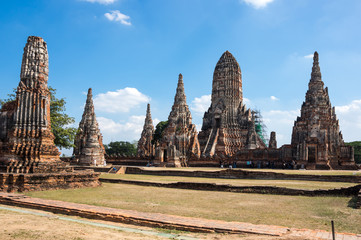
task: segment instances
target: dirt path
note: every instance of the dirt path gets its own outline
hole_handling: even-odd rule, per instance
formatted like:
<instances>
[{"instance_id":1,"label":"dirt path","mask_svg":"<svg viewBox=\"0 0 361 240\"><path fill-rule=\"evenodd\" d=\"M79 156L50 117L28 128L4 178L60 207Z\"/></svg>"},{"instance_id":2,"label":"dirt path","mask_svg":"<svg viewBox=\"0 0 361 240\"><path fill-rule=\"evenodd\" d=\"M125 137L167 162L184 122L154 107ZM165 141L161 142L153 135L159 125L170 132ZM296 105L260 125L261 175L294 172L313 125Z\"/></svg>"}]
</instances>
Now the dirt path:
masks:
<instances>
[{"instance_id":1,"label":"dirt path","mask_svg":"<svg viewBox=\"0 0 361 240\"><path fill-rule=\"evenodd\" d=\"M255 239L256 240L285 240L289 238L285 237L276 237L249 235L231 234L204 234L156 229L116 223L109 224L109 222L92 220L75 217L65 216L42 211L23 209L22 208L0 205L0 207L9 208L21 211L27 211L27 213L17 212L0 209L0 239L5 240L46 240L50 239L63 240L100 240L133 239L137 240L154 239L196 239L219 240L227 239L232 240L240 239L247 240ZM112 229L107 227L95 226L84 223L73 222L80 221L89 222L101 225L107 225L137 231L143 231L143 233L137 233ZM75 220L74 221L62 220L66 218ZM34 216L31 212L38 214ZM306 238L298 238L300 240Z\"/></svg>"}]
</instances>

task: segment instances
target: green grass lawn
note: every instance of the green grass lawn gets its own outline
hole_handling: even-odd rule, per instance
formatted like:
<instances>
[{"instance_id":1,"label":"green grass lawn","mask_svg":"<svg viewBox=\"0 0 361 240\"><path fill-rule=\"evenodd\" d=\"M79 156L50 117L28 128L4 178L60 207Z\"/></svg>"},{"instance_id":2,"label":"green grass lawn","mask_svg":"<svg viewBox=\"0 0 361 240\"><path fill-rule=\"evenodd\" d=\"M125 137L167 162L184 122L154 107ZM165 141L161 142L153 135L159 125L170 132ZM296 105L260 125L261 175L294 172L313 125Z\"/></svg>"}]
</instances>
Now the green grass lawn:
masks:
<instances>
[{"instance_id":1,"label":"green grass lawn","mask_svg":"<svg viewBox=\"0 0 361 240\"><path fill-rule=\"evenodd\" d=\"M357 175L361 176L361 170L307 170L290 170L276 169L272 169L244 168L237 168L236 170L254 171L267 172L272 172L288 174L296 174L317 175ZM226 168L197 167L177 168L155 167L141 167L145 170L156 171L162 170L173 171L218 171L228 169Z\"/></svg>"},{"instance_id":2,"label":"green grass lawn","mask_svg":"<svg viewBox=\"0 0 361 240\"><path fill-rule=\"evenodd\" d=\"M265 180L243 179L230 179L208 178L185 177L171 176L156 176L152 175L132 174L101 174L101 178L130 180L141 181L157 182L161 183L182 182L194 182L207 183L228 184L236 186L271 186L284 187L298 189L329 189L345 187L349 187L358 185L354 183L334 182L306 181L292 180Z\"/></svg>"},{"instance_id":3,"label":"green grass lawn","mask_svg":"<svg viewBox=\"0 0 361 240\"><path fill-rule=\"evenodd\" d=\"M62 190L58 190L31 192L25 193L29 196L102 206L116 208L194 217L232 221L250 222L256 224L269 224L300 228L321 229L330 231L330 221L334 219L337 232L344 232L361 233L361 211L347 206L354 200L348 197L313 197L247 194L224 192L200 191L139 186L124 184L119 184L103 183L103 187Z\"/></svg>"}]
</instances>

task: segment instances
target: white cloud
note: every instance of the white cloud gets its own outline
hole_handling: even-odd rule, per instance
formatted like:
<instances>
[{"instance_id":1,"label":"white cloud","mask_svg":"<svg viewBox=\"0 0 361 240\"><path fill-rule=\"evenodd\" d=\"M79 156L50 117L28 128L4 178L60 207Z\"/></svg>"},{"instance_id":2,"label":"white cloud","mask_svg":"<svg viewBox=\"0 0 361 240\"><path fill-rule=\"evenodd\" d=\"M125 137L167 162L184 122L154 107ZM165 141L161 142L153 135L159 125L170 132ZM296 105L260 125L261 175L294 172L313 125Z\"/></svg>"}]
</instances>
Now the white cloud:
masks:
<instances>
[{"instance_id":1,"label":"white cloud","mask_svg":"<svg viewBox=\"0 0 361 240\"><path fill-rule=\"evenodd\" d=\"M269 3L273 2L275 0L241 0L244 2L249 5L250 5L255 8L258 9L266 7Z\"/></svg>"},{"instance_id":2,"label":"white cloud","mask_svg":"<svg viewBox=\"0 0 361 240\"><path fill-rule=\"evenodd\" d=\"M97 3L106 5L111 4L117 1L115 0L82 0L84 1L93 3Z\"/></svg>"},{"instance_id":3,"label":"white cloud","mask_svg":"<svg viewBox=\"0 0 361 240\"><path fill-rule=\"evenodd\" d=\"M274 96L272 96L269 98L273 101L278 101L280 99Z\"/></svg>"},{"instance_id":4,"label":"white cloud","mask_svg":"<svg viewBox=\"0 0 361 240\"><path fill-rule=\"evenodd\" d=\"M337 118L339 119L340 129L342 131L345 142L356 141L357 139L357 141L361 140L361 99L359 100L354 100L350 103L346 105L340 106L335 106Z\"/></svg>"},{"instance_id":5,"label":"white cloud","mask_svg":"<svg viewBox=\"0 0 361 240\"><path fill-rule=\"evenodd\" d=\"M127 88L117 90L113 92L109 91L105 93L100 93L94 98L94 102L95 108L98 112L118 113L122 113L129 112L133 108L137 107L142 104L149 102L150 98L137 90L136 88L132 88L126 87Z\"/></svg>"},{"instance_id":6,"label":"white cloud","mask_svg":"<svg viewBox=\"0 0 361 240\"><path fill-rule=\"evenodd\" d=\"M247 105L250 105L251 104L251 100L247 98L243 97L243 103Z\"/></svg>"},{"instance_id":7,"label":"white cloud","mask_svg":"<svg viewBox=\"0 0 361 240\"><path fill-rule=\"evenodd\" d=\"M119 10L112 10L114 11L110 11L110 13L105 13L104 16L110 21L120 22L121 24L126 25L131 25L131 22L129 21L130 17L122 13L121 14Z\"/></svg>"},{"instance_id":8,"label":"white cloud","mask_svg":"<svg viewBox=\"0 0 361 240\"><path fill-rule=\"evenodd\" d=\"M196 97L192 102L191 109L193 111L197 114L203 116L203 114L207 111L211 104L211 95L204 95L199 98Z\"/></svg>"},{"instance_id":9,"label":"white cloud","mask_svg":"<svg viewBox=\"0 0 361 240\"><path fill-rule=\"evenodd\" d=\"M143 129L145 119L145 115L134 115L130 116L126 122L120 122L122 121L117 122L111 119L103 117L97 117L97 122L98 120L100 130L103 136L103 143L106 144L112 141L129 141L129 142L140 139L141 133ZM158 122L159 124L159 119L155 118L157 119L153 119L154 128Z\"/></svg>"},{"instance_id":10,"label":"white cloud","mask_svg":"<svg viewBox=\"0 0 361 240\"><path fill-rule=\"evenodd\" d=\"M280 111L282 110L270 110L272 111L261 112L263 116L263 120L266 126L267 126L268 133L269 135L271 131L276 131L276 136L278 147L279 147L285 144L290 144L291 140L292 130L294 122L299 114L300 116L300 111L298 110Z\"/></svg>"},{"instance_id":11,"label":"white cloud","mask_svg":"<svg viewBox=\"0 0 361 240\"><path fill-rule=\"evenodd\" d=\"M103 141L105 145L111 141L129 141L138 140L140 137L144 123L145 116L131 116L126 123L119 122L115 122L114 120L103 117L96 117L99 124L100 130L103 136Z\"/></svg>"},{"instance_id":12,"label":"white cloud","mask_svg":"<svg viewBox=\"0 0 361 240\"><path fill-rule=\"evenodd\" d=\"M312 59L314 56L314 54L310 54L303 57L307 59Z\"/></svg>"}]
</instances>

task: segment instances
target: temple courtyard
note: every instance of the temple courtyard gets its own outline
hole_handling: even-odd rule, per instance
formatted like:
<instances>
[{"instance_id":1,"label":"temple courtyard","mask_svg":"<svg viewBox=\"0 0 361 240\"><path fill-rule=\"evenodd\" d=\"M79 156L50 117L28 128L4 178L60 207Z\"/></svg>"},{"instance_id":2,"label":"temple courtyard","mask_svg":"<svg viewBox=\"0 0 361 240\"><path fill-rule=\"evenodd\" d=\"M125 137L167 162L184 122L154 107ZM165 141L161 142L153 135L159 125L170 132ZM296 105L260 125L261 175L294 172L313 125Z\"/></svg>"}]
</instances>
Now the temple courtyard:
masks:
<instances>
[{"instance_id":1,"label":"temple courtyard","mask_svg":"<svg viewBox=\"0 0 361 240\"><path fill-rule=\"evenodd\" d=\"M298 174L313 176L332 177L346 177L344 181L310 181L270 179L238 179L172 176L172 172L216 172L225 170L218 168L185 168L174 170L163 168L138 168L144 171L165 171L169 175L123 174L104 173L100 174L101 187L26 192L22 194L4 193L0 197L0 219L7 219L6 224L12 228L5 227L0 233L0 239L48 239L55 235L57 239L201 239L331 239L331 220L335 222L336 239L360 239L361 225L361 210L357 208L360 196L341 193L317 193L313 196L299 194L289 195L275 192L251 193L235 192L224 190L203 190L196 184L213 184L217 186L250 187L269 187L277 189L283 188L304 191L310 191L355 188L360 186L361 171L334 171L243 169L243 171L284 173L294 176ZM176 184L192 183L191 189L185 189L160 185L155 186L146 184ZM71 229L68 234L63 234L61 229ZM111 183L107 180L120 181Z\"/></svg>"}]
</instances>

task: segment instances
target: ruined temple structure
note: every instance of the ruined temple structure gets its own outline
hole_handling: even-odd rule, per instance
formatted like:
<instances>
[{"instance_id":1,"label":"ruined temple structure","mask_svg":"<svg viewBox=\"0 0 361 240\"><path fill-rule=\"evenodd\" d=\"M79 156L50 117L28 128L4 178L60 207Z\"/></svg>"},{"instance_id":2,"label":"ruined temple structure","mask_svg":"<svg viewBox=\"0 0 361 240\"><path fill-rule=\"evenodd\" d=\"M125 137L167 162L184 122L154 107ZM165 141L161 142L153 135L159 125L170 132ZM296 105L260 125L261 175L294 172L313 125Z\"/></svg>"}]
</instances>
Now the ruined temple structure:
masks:
<instances>
[{"instance_id":1,"label":"ruined temple structure","mask_svg":"<svg viewBox=\"0 0 361 240\"><path fill-rule=\"evenodd\" d=\"M154 158L154 146L152 142L153 139L154 129L150 108L150 104L148 102L147 107L147 111L142 133L140 138L138 142L137 155L139 157L143 158L152 159L153 156Z\"/></svg>"},{"instance_id":2,"label":"ruined temple structure","mask_svg":"<svg viewBox=\"0 0 361 240\"><path fill-rule=\"evenodd\" d=\"M254 117L250 109L247 109L243 102L242 79L241 70L237 61L229 51L225 51L216 65L213 76L213 83L212 90L211 105L208 110L204 115L202 129L199 135L199 140L202 156L208 157L215 155L222 158L226 156L232 156L242 149L263 149L267 147L255 131L255 126Z\"/></svg>"},{"instance_id":3,"label":"ruined temple structure","mask_svg":"<svg viewBox=\"0 0 361 240\"><path fill-rule=\"evenodd\" d=\"M189 158L193 157L197 158L200 154L200 149L197 136L198 134L195 126L192 122L192 118L186 100L183 81L183 76L179 74L178 84L173 106L168 118L168 126L164 129L162 138L159 143L156 150L156 159L153 163L168 166L176 166L174 167L186 166Z\"/></svg>"},{"instance_id":4,"label":"ruined temple structure","mask_svg":"<svg viewBox=\"0 0 361 240\"><path fill-rule=\"evenodd\" d=\"M353 148L345 145L340 131L339 122L336 117L335 108L331 106L327 87L324 89L324 84L321 78L321 74L319 64L319 55L315 51L313 59L313 64L311 78L308 85L309 87L306 94L306 98L301 107L301 116L295 121L293 129L291 142L293 157L299 164L304 164L308 169L315 168L321 169L344 168L347 166L355 166Z\"/></svg>"},{"instance_id":5,"label":"ruined temple structure","mask_svg":"<svg viewBox=\"0 0 361 240\"><path fill-rule=\"evenodd\" d=\"M73 152L77 164L82 165L105 165L105 156L104 158L105 150L102 141L102 135L101 135L94 110L94 106L92 96L92 90L93 89L89 88L82 118L79 124L78 132L77 132L74 143L75 146Z\"/></svg>"},{"instance_id":6,"label":"ruined temple structure","mask_svg":"<svg viewBox=\"0 0 361 240\"><path fill-rule=\"evenodd\" d=\"M47 45L41 37L29 36L24 51L21 68L20 81L16 93L16 99L3 105L0 111L0 191L18 191L37 190L99 185L98 175L93 172L76 172L59 158L60 153L54 143L54 136L51 130L50 107L50 93L47 85L48 79L48 58Z\"/></svg>"},{"instance_id":7,"label":"ruined temple structure","mask_svg":"<svg viewBox=\"0 0 361 240\"><path fill-rule=\"evenodd\" d=\"M19 170L25 172L41 170L33 167L35 163L51 163L60 162L60 153L54 143L54 136L51 130L50 117L50 95L47 84L48 78L48 57L47 46L42 38L30 36L24 49L24 51L21 68L20 82L17 88L15 101L9 102L2 107L0 119L0 162L9 167L8 171L13 171L10 166L17 165L21 166Z\"/></svg>"},{"instance_id":8,"label":"ruined temple structure","mask_svg":"<svg viewBox=\"0 0 361 240\"><path fill-rule=\"evenodd\" d=\"M269 146L270 149L277 149L277 143L276 136L276 132L272 131L270 135Z\"/></svg>"}]
</instances>

